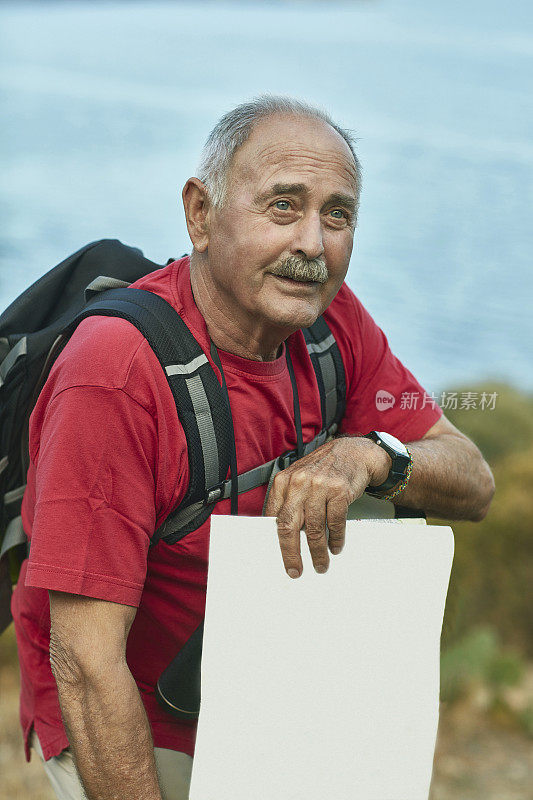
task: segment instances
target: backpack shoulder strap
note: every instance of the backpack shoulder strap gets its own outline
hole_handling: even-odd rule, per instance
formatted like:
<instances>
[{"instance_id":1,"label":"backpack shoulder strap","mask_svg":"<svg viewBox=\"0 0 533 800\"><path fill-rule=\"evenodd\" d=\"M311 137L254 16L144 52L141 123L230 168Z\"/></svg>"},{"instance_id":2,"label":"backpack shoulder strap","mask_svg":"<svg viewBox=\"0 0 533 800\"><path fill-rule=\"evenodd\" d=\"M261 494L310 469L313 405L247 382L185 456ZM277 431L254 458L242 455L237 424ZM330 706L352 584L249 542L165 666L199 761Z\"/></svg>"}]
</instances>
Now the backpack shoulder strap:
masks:
<instances>
[{"instance_id":1,"label":"backpack shoulder strap","mask_svg":"<svg viewBox=\"0 0 533 800\"><path fill-rule=\"evenodd\" d=\"M231 427L224 395L215 373L206 355L182 319L168 302L154 293L134 288L109 289L102 295L94 297L65 331L68 335L83 319L92 316L116 316L125 319L138 328L152 348L163 368L174 398L179 419L187 439L190 477L188 490L179 507L168 516L173 517L182 508L188 512L182 520L178 538L195 529L207 519L218 496L213 490L224 482L228 473ZM163 524L153 536L152 545L163 537L170 543Z\"/></svg>"},{"instance_id":2,"label":"backpack shoulder strap","mask_svg":"<svg viewBox=\"0 0 533 800\"><path fill-rule=\"evenodd\" d=\"M223 391L206 355L179 315L162 297L146 291L128 288L108 289L104 278L89 287L88 295L105 289L104 294L91 297L86 307L74 320L65 333L70 333L85 317L97 315L122 317L135 325L147 340L161 364L170 386L188 446L190 481L185 497L152 536L152 545L162 539L169 544L173 544L198 527L208 518L216 502L229 496L231 482L227 480L229 463L231 427L228 409ZM326 436L335 433L344 413L346 398L346 385L344 368L338 344L322 316L314 324L303 332L319 388L322 418L322 432L304 448L308 452L322 444ZM238 478L239 493L268 482L273 463L263 464ZM291 463L292 454L283 454L284 463Z\"/></svg>"},{"instance_id":3,"label":"backpack shoulder strap","mask_svg":"<svg viewBox=\"0 0 533 800\"><path fill-rule=\"evenodd\" d=\"M345 412L346 400L346 380L344 367L339 347L330 329L322 315L308 328L303 330L308 352L316 375L320 396L322 419L322 429L327 430L330 435L335 433Z\"/></svg>"}]
</instances>

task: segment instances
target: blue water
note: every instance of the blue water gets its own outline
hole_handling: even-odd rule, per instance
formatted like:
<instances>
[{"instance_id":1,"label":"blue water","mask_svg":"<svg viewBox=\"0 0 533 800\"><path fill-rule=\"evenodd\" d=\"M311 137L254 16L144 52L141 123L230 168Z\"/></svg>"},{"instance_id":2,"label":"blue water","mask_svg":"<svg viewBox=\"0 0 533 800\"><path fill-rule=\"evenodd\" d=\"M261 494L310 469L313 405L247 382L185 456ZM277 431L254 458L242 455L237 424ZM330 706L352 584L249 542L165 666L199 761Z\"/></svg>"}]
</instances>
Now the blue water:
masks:
<instances>
[{"instance_id":1,"label":"blue water","mask_svg":"<svg viewBox=\"0 0 533 800\"><path fill-rule=\"evenodd\" d=\"M533 10L529 2L400 0L356 0L344 3L295 2L291 3L3 3L0 7L0 89L3 112L0 140L3 166L0 178L0 309L44 271L86 242L109 235L140 246L151 259L162 262L189 249L179 196L183 183L195 170L203 140L218 117L236 103L266 91L294 95L327 108L339 123L356 131L364 173L362 208L348 282L388 334L394 350L432 392L459 383L466 389L482 378L489 389L496 379L505 379L523 388L533 389L532 257L533 131Z\"/></svg>"}]
</instances>

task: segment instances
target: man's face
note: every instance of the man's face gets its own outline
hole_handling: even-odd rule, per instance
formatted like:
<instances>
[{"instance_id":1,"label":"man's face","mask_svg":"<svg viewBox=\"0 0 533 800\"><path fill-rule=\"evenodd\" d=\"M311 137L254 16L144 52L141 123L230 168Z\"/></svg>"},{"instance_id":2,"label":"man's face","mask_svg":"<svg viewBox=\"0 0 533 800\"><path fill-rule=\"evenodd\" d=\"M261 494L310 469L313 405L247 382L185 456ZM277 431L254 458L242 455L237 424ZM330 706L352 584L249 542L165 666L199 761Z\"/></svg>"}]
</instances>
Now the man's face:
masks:
<instances>
[{"instance_id":1,"label":"man's face","mask_svg":"<svg viewBox=\"0 0 533 800\"><path fill-rule=\"evenodd\" d=\"M308 327L325 310L341 286L346 274L353 244L356 197L356 174L352 154L341 136L323 121L301 117L275 115L258 123L249 139L236 153L229 172L226 198L222 208L211 208L208 215L208 236L207 255L210 277L227 306L234 308L237 317L280 328Z\"/></svg>"}]
</instances>

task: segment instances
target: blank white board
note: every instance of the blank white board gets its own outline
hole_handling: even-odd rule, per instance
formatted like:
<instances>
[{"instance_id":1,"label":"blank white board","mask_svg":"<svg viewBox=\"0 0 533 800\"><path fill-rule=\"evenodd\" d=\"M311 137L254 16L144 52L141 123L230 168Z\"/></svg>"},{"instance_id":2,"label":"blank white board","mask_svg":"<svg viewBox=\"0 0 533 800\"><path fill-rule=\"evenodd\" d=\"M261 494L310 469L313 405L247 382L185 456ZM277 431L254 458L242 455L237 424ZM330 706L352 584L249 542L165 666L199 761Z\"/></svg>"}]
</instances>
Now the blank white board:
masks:
<instances>
[{"instance_id":1,"label":"blank white board","mask_svg":"<svg viewBox=\"0 0 533 800\"><path fill-rule=\"evenodd\" d=\"M213 516L202 670L202 702L189 800L424 800L428 798L438 720L440 634L453 555L453 534L449 527L348 521L345 549L332 559L327 574L314 574L304 535L301 539L305 573L296 581L284 573L274 519Z\"/></svg>"}]
</instances>

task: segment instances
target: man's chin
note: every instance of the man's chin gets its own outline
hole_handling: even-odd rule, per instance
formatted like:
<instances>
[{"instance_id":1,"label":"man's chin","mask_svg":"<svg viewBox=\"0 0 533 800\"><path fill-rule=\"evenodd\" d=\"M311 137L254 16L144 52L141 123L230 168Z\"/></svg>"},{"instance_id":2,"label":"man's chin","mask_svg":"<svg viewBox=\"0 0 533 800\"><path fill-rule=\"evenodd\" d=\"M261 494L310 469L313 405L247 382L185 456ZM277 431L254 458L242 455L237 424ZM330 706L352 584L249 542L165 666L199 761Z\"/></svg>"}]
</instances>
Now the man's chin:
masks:
<instances>
[{"instance_id":1,"label":"man's chin","mask_svg":"<svg viewBox=\"0 0 533 800\"><path fill-rule=\"evenodd\" d=\"M287 329L296 330L302 328L306 328L313 324L322 311L318 304L300 301L288 304L280 303L277 307L269 308L267 316L270 322L278 327Z\"/></svg>"}]
</instances>

